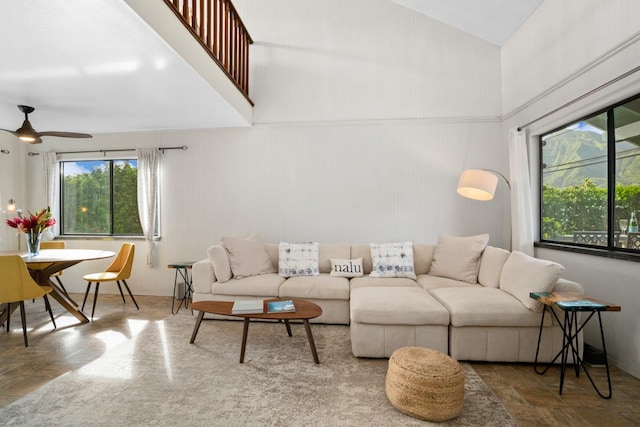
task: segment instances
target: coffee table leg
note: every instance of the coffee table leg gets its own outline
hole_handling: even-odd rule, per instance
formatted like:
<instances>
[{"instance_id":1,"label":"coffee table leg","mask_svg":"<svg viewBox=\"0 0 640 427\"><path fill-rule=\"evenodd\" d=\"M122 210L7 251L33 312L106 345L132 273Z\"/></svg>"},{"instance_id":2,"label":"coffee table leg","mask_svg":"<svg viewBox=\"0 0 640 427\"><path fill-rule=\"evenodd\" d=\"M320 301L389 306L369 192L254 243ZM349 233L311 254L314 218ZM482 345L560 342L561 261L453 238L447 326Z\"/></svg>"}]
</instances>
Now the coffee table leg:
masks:
<instances>
[{"instance_id":1,"label":"coffee table leg","mask_svg":"<svg viewBox=\"0 0 640 427\"><path fill-rule=\"evenodd\" d=\"M193 344L195 340L197 334L201 323L205 312L204 311L200 311L196 319L196 320L190 343Z\"/></svg>"},{"instance_id":2,"label":"coffee table leg","mask_svg":"<svg viewBox=\"0 0 640 427\"><path fill-rule=\"evenodd\" d=\"M246 344L250 319L248 317L244 317L244 324L242 342L240 358L240 363L244 363L244 359Z\"/></svg>"},{"instance_id":3,"label":"coffee table leg","mask_svg":"<svg viewBox=\"0 0 640 427\"><path fill-rule=\"evenodd\" d=\"M292 335L292 333L290 325L289 320L285 319L284 322L285 323L288 335L290 338Z\"/></svg>"},{"instance_id":4,"label":"coffee table leg","mask_svg":"<svg viewBox=\"0 0 640 427\"><path fill-rule=\"evenodd\" d=\"M307 319L304 319L304 324L308 339L311 349L315 364L319 364L319 361L316 349L314 340L312 334L309 322Z\"/></svg>"}]
</instances>

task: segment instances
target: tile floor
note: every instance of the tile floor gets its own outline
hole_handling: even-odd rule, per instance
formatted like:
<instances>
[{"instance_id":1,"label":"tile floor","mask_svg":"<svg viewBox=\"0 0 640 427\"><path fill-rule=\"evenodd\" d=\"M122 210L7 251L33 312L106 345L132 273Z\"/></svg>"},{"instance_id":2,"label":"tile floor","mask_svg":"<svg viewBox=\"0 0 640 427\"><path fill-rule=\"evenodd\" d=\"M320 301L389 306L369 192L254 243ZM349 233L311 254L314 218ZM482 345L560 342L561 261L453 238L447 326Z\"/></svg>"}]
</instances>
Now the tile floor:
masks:
<instances>
[{"instance_id":1,"label":"tile floor","mask_svg":"<svg viewBox=\"0 0 640 427\"><path fill-rule=\"evenodd\" d=\"M41 299L26 304L30 346L26 349L23 344L19 311L14 312L10 334L2 328L0 335L0 407L5 406L64 373L82 366L100 356L109 348L136 335L147 321L159 320L171 315L171 297L136 296L140 308L139 312L128 297L124 305L119 295L100 295L94 321L81 326L54 301L53 306L58 328L54 331ZM576 378L572 371L568 372L562 396L558 394L559 370L556 366L543 376L535 374L531 364L487 363L473 363L474 368L501 400L522 426L640 426L640 380L616 368L612 368L613 397L609 400L598 398L585 375ZM593 368L597 382L606 379L604 368ZM177 315L191 316L190 311L183 308ZM72 294L73 299L81 301L82 295Z\"/></svg>"}]
</instances>

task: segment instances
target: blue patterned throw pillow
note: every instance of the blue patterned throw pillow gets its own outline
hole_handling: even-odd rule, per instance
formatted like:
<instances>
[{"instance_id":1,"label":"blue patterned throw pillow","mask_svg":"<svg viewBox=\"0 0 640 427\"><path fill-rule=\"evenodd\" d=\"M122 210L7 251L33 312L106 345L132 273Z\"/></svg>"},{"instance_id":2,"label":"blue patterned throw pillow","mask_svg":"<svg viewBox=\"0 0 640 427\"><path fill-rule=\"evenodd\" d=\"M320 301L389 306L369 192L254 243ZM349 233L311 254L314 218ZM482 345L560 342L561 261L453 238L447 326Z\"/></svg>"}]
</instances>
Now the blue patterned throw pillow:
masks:
<instances>
[{"instance_id":1,"label":"blue patterned throw pillow","mask_svg":"<svg viewBox=\"0 0 640 427\"><path fill-rule=\"evenodd\" d=\"M279 247L279 275L283 277L304 276L312 276L319 275L318 259L319 249L319 243L315 242L294 243L280 242Z\"/></svg>"},{"instance_id":2,"label":"blue patterned throw pillow","mask_svg":"<svg viewBox=\"0 0 640 427\"><path fill-rule=\"evenodd\" d=\"M390 243L370 243L372 262L372 270L369 277L387 278L402 277L413 279L417 279L414 268L412 242L408 242Z\"/></svg>"}]
</instances>

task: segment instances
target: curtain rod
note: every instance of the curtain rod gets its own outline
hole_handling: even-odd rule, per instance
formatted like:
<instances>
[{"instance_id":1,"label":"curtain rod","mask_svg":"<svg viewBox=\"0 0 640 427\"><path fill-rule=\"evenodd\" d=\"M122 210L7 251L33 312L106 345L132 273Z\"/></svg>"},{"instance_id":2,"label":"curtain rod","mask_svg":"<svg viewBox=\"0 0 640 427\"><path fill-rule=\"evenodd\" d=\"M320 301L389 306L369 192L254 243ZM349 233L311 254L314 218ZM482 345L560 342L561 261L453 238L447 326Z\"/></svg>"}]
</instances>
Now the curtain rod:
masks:
<instances>
[{"instance_id":1,"label":"curtain rod","mask_svg":"<svg viewBox=\"0 0 640 427\"><path fill-rule=\"evenodd\" d=\"M137 149L108 149L104 150L94 150L80 151L76 151L56 152L56 154L69 154L90 153L102 153L105 155L109 152L117 152L134 151ZM177 147L159 147L158 149L164 154L165 150L187 150L188 146L184 145ZM27 156L36 156L40 154L39 152L29 152Z\"/></svg>"},{"instance_id":2,"label":"curtain rod","mask_svg":"<svg viewBox=\"0 0 640 427\"><path fill-rule=\"evenodd\" d=\"M631 70L607 82L584 94L574 99L551 111L517 128L518 131L520 131L524 128L545 118L563 109L568 107L577 102L592 95L597 92L627 77L639 71L640 71L640 65Z\"/></svg>"}]
</instances>

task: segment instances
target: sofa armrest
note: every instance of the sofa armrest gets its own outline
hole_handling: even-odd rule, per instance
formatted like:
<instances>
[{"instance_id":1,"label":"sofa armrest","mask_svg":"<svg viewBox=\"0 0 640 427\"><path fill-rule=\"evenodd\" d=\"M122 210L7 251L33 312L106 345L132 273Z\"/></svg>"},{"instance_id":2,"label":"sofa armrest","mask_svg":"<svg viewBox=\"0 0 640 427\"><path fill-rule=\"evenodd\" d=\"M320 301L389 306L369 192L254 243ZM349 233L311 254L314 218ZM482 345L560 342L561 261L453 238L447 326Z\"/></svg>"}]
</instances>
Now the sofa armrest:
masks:
<instances>
[{"instance_id":1,"label":"sofa armrest","mask_svg":"<svg viewBox=\"0 0 640 427\"><path fill-rule=\"evenodd\" d=\"M554 286L553 291L558 292L566 292L573 293L584 294L584 289L582 285L576 282L561 278L559 278Z\"/></svg>"},{"instance_id":2,"label":"sofa armrest","mask_svg":"<svg viewBox=\"0 0 640 427\"><path fill-rule=\"evenodd\" d=\"M211 263L208 258L197 261L197 262L192 265L192 286L195 293L211 293L212 285L216 280L216 277Z\"/></svg>"}]
</instances>

